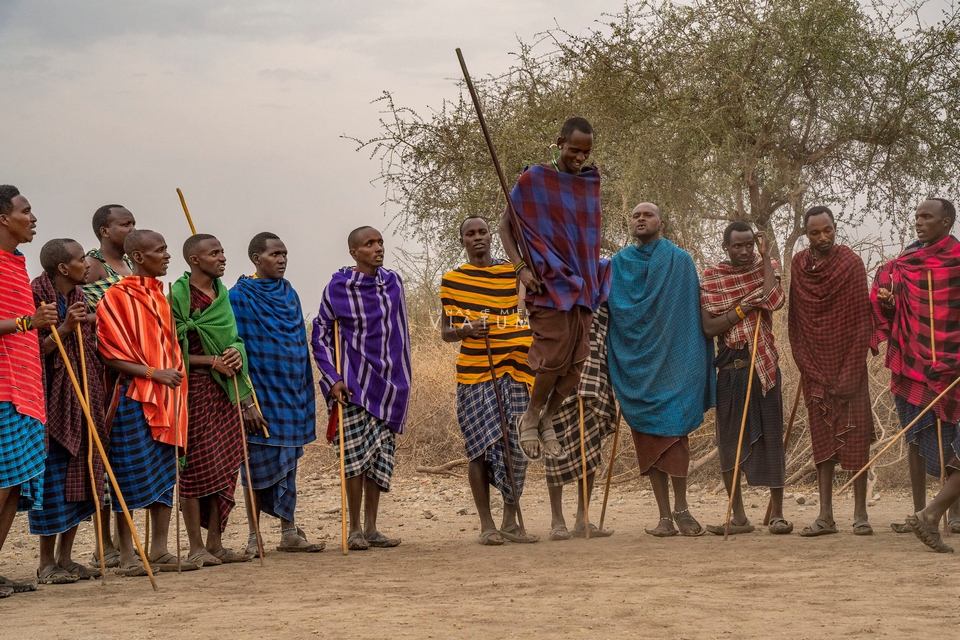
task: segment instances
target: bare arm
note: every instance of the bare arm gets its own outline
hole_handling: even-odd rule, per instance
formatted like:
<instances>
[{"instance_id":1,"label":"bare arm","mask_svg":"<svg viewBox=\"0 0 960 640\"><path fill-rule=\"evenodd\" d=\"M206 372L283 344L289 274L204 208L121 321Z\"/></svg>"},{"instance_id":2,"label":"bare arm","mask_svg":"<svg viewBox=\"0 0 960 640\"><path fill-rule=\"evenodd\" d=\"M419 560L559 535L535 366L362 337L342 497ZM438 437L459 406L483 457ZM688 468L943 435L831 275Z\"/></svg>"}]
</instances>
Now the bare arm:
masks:
<instances>
[{"instance_id":1,"label":"bare arm","mask_svg":"<svg viewBox=\"0 0 960 640\"><path fill-rule=\"evenodd\" d=\"M127 377L135 377L146 378L151 367L128 361L113 359L115 360L105 360L104 365ZM175 369L155 369L151 375L151 379L159 383L172 388L180 386L183 379L183 374Z\"/></svg>"},{"instance_id":2,"label":"bare arm","mask_svg":"<svg viewBox=\"0 0 960 640\"><path fill-rule=\"evenodd\" d=\"M515 267L523 262L518 243L513 231L509 213L509 207L506 207L500 218L499 229L502 244L508 257ZM541 284L531 265L526 265L517 272L520 283L527 290L537 294L541 292Z\"/></svg>"},{"instance_id":3,"label":"bare arm","mask_svg":"<svg viewBox=\"0 0 960 640\"><path fill-rule=\"evenodd\" d=\"M105 269L100 261L88 255L84 260L89 268L87 280L88 283L108 278L108 275Z\"/></svg>"},{"instance_id":4,"label":"bare arm","mask_svg":"<svg viewBox=\"0 0 960 640\"><path fill-rule=\"evenodd\" d=\"M724 334L742 321L742 320L736 312L734 307L719 315L714 316L705 309L701 308L701 322L704 334L711 338ZM741 310L745 316L754 311L756 309L748 304L740 303Z\"/></svg>"}]
</instances>

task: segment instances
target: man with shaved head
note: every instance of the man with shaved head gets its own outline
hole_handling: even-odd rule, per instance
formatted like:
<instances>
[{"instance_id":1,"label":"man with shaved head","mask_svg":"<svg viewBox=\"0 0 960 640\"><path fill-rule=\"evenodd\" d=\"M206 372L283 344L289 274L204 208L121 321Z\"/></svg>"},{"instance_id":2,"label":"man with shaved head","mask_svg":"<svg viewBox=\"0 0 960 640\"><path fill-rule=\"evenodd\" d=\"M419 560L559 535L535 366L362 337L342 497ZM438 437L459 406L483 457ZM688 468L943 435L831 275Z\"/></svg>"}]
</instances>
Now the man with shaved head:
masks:
<instances>
[{"instance_id":1,"label":"man with shaved head","mask_svg":"<svg viewBox=\"0 0 960 640\"><path fill-rule=\"evenodd\" d=\"M94 310L108 288L124 277L132 273L133 265L124 250L124 242L129 233L135 230L136 222L132 213L122 205L108 204L97 209L93 216L92 224L99 246L87 252L86 262L89 268L87 284L83 287L90 310Z\"/></svg>"},{"instance_id":2,"label":"man with shaved head","mask_svg":"<svg viewBox=\"0 0 960 640\"><path fill-rule=\"evenodd\" d=\"M188 560L202 566L248 561L253 556L225 548L221 541L232 508L239 470L243 460L242 424L236 408L237 403L254 418L259 415L253 401L244 344L239 336L228 292L221 280L226 264L225 254L219 239L209 234L194 234L183 245L183 256L190 269L172 285L170 300L174 313L181 350L185 355L188 374L189 445L180 479L180 501L190 546ZM206 542L202 536L202 527L207 529Z\"/></svg>"},{"instance_id":3,"label":"man with shaved head","mask_svg":"<svg viewBox=\"0 0 960 640\"><path fill-rule=\"evenodd\" d=\"M640 203L632 212L629 227L635 243L616 254L612 261L609 346L610 373L623 415L631 430L641 473L648 476L659 507L660 521L645 532L658 537L703 535L705 530L691 513L686 494L690 451L688 435L700 426L705 412L715 404L715 376L712 341L702 332L699 296L700 285L696 267L690 255L662 236L664 222L660 208L651 203ZM675 502L671 508L669 487L672 481Z\"/></svg>"},{"instance_id":4,"label":"man with shaved head","mask_svg":"<svg viewBox=\"0 0 960 640\"><path fill-rule=\"evenodd\" d=\"M348 544L351 550L365 550L371 547L394 547L400 544L400 538L389 538L377 529L377 519L380 495L390 489L393 472L396 435L403 433L409 400L411 376L410 344L402 279L397 273L383 268L384 251L383 238L377 229L367 226L353 230L348 236L348 249L357 266L336 272L324 290L312 337L313 354L321 374L319 384L332 418L337 412L336 403L342 406L345 449L344 459L350 520ZM339 349L341 366L338 372L336 353ZM363 510L363 524L361 528L361 506Z\"/></svg>"},{"instance_id":5,"label":"man with shaved head","mask_svg":"<svg viewBox=\"0 0 960 640\"><path fill-rule=\"evenodd\" d=\"M173 498L178 452L189 446L187 435L188 390L182 383L186 373L183 359L171 321L171 311L159 278L167 273L170 256L163 236L153 231L137 230L127 234L123 249L133 264L133 273L110 287L97 306L97 332L99 351L106 366L120 376L120 397L112 427L109 459L128 510L149 508L152 518L151 544L147 552L150 565L158 571L178 570L177 557L168 552L168 534ZM128 576L143 576L146 572L133 547L131 533L125 520L117 522L120 553L118 573ZM198 564L184 561L179 565L182 570L198 569ZM114 501L113 511L123 511L118 501Z\"/></svg>"},{"instance_id":6,"label":"man with shaved head","mask_svg":"<svg viewBox=\"0 0 960 640\"><path fill-rule=\"evenodd\" d=\"M950 233L956 218L956 207L947 199L933 198L924 201L915 209L914 218L918 240L910 245L895 259L882 266L878 272L871 291L874 331L870 344L875 353L881 341L887 341L885 364L891 371L891 388L902 425L906 426L960 375L960 308L955 304L959 294L956 284L960 279L960 242ZM938 521L948 509L952 510L949 527L960 530L960 518L956 508L960 465L960 432L956 426L960 416L960 387L954 387L906 433L915 513L907 517L905 529L912 530L923 543L938 552L954 551L941 538ZM945 486L930 507L926 505L926 475L939 477L942 471L948 478ZM901 530L902 525L893 524L894 531Z\"/></svg>"}]
</instances>

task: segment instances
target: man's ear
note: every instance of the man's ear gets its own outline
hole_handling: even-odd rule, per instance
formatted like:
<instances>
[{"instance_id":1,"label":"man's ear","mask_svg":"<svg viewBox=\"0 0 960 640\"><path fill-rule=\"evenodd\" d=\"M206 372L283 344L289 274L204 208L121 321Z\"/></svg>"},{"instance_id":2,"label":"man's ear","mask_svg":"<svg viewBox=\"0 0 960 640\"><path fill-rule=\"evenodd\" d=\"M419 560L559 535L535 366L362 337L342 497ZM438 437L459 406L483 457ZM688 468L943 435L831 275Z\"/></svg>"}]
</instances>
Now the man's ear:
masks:
<instances>
[{"instance_id":1,"label":"man's ear","mask_svg":"<svg viewBox=\"0 0 960 640\"><path fill-rule=\"evenodd\" d=\"M133 263L137 264L143 264L143 257L141 251L137 250L128 255L128 256Z\"/></svg>"},{"instance_id":2,"label":"man's ear","mask_svg":"<svg viewBox=\"0 0 960 640\"><path fill-rule=\"evenodd\" d=\"M255 266L259 266L260 262L260 254L258 253L254 253L251 257L251 261Z\"/></svg>"},{"instance_id":3,"label":"man's ear","mask_svg":"<svg viewBox=\"0 0 960 640\"><path fill-rule=\"evenodd\" d=\"M62 263L60 263L57 268L61 275L66 276L68 275L68 269L66 264Z\"/></svg>"}]
</instances>

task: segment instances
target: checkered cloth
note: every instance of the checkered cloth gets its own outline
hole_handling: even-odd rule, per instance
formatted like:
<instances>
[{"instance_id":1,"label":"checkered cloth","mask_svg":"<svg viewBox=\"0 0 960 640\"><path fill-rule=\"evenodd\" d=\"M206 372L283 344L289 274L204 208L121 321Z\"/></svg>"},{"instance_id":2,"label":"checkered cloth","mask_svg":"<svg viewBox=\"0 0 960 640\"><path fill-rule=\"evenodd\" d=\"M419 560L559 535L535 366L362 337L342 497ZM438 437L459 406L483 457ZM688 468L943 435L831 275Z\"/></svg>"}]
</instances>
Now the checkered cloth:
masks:
<instances>
[{"instance_id":1,"label":"checkered cloth","mask_svg":"<svg viewBox=\"0 0 960 640\"><path fill-rule=\"evenodd\" d=\"M258 505L262 512L274 517L294 522L297 496L296 485L297 461L303 454L303 447L271 446L248 442L249 463L253 482L253 487L257 494ZM246 468L241 465L241 482L243 487L247 486Z\"/></svg>"},{"instance_id":2,"label":"checkered cloth","mask_svg":"<svg viewBox=\"0 0 960 640\"><path fill-rule=\"evenodd\" d=\"M345 476L349 478L364 474L375 481L383 491L389 491L395 464L395 445L396 435L383 420L378 419L360 405L348 404L343 410L343 417L345 444L344 456ZM339 433L334 438L334 445L338 447Z\"/></svg>"},{"instance_id":3,"label":"checkered cloth","mask_svg":"<svg viewBox=\"0 0 960 640\"><path fill-rule=\"evenodd\" d=\"M879 342L888 341L885 363L891 372L891 391L915 406L926 407L960 375L960 309L957 285L960 280L960 242L951 235L930 247L913 243L901 256L887 263L879 270L871 291L873 307L874 333L871 339L871 346L876 352ZM936 404L933 410L943 420L954 423L960 420L960 387L956 387ZM930 296L927 278L932 272L933 322L935 330L936 363L931 352L930 317ZM879 303L878 294L880 287L893 292L895 299L895 308L892 312Z\"/></svg>"},{"instance_id":4,"label":"checkered cloth","mask_svg":"<svg viewBox=\"0 0 960 640\"><path fill-rule=\"evenodd\" d=\"M493 486L501 492L505 504L516 504L510 482L502 433L501 421L493 382L488 380L477 384L457 384L457 415L468 459L473 460L483 456L488 469L488 476ZM504 374L497 381L509 432L511 462L518 493L522 496L527 466L527 462L519 445L519 437L515 421L526 411L529 400L527 386Z\"/></svg>"},{"instance_id":5,"label":"checkered cloth","mask_svg":"<svg viewBox=\"0 0 960 640\"><path fill-rule=\"evenodd\" d=\"M527 293L527 304L568 311L578 304L594 311L606 298L610 284L610 261L600 258L602 231L600 193L601 178L597 167L587 167L575 176L537 164L525 170L509 195L519 218L520 230L514 229L514 234L522 233L529 246L533 268L544 284L544 293L538 294Z\"/></svg>"},{"instance_id":6,"label":"checkered cloth","mask_svg":"<svg viewBox=\"0 0 960 640\"><path fill-rule=\"evenodd\" d=\"M42 508L44 481L44 429L42 423L36 419L18 412L12 402L0 401L0 489L20 485L20 494L18 510L37 510Z\"/></svg>"},{"instance_id":7,"label":"checkered cloth","mask_svg":"<svg viewBox=\"0 0 960 640\"><path fill-rule=\"evenodd\" d=\"M544 461L547 483L551 486L560 486L579 480L583 474L580 440L580 416L578 396L583 398L587 471L588 475L595 472L602 463L602 443L604 438L615 432L617 411L613 388L610 381L607 359L607 335L609 315L606 305L601 305L594 317L590 332L590 355L584 364L576 394L567 398L553 419L553 426L563 449L567 452L567 458L563 460L545 457Z\"/></svg>"},{"instance_id":8,"label":"checkered cloth","mask_svg":"<svg viewBox=\"0 0 960 640\"><path fill-rule=\"evenodd\" d=\"M774 386L763 395L754 379L741 451L740 467L750 486L783 487L785 483L785 461L783 445L783 420L780 371L777 367ZM716 413L716 424L721 470L725 472L734 470L741 422L748 383L749 368L719 370L718 375Z\"/></svg>"},{"instance_id":9,"label":"checkered cloth","mask_svg":"<svg viewBox=\"0 0 960 640\"><path fill-rule=\"evenodd\" d=\"M53 439L49 439L49 448L47 454L44 475L44 485L43 506L41 510L30 511L28 515L31 535L51 536L66 532L91 516L96 512L94 501L90 499L79 501L70 501L66 493L66 483L69 463L73 458L68 450Z\"/></svg>"},{"instance_id":10,"label":"checkered cloth","mask_svg":"<svg viewBox=\"0 0 960 640\"><path fill-rule=\"evenodd\" d=\"M172 506L174 486L176 481L175 458L174 447L154 439L140 403L126 396L126 386L121 391L121 396L114 420L111 435L111 448L107 455L115 475L120 491L129 510L144 508L156 503ZM121 506L118 499L112 503L113 512L122 512Z\"/></svg>"},{"instance_id":11,"label":"checkered cloth","mask_svg":"<svg viewBox=\"0 0 960 640\"><path fill-rule=\"evenodd\" d=\"M938 440L937 417L931 409L914 426L909 429L905 437L906 443L919 445L921 455L924 459L927 474L934 477L939 477L941 472L940 461L940 447ZM941 421L942 443L945 462L950 466L956 466L949 464L952 459L960 456L960 431L956 424ZM914 420L924 407L915 406L902 396L894 395L898 415L902 428Z\"/></svg>"},{"instance_id":12,"label":"checkered cloth","mask_svg":"<svg viewBox=\"0 0 960 640\"><path fill-rule=\"evenodd\" d=\"M99 261L107 274L107 278L83 285L83 291L88 305L88 309L91 313L95 312L96 308L106 291L114 284L118 282L123 278L103 257L99 249L90 249L86 255ZM130 271L133 272L133 265L128 257L124 254L123 259Z\"/></svg>"}]
</instances>

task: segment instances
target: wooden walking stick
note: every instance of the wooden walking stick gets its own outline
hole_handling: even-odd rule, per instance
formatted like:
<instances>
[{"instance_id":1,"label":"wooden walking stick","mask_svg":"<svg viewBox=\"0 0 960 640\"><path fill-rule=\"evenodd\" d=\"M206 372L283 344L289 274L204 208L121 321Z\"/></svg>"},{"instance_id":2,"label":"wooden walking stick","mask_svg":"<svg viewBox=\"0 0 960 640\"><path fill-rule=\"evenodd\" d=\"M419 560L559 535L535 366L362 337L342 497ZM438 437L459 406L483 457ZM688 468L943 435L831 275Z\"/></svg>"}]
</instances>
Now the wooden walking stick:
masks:
<instances>
[{"instance_id":1,"label":"wooden walking stick","mask_svg":"<svg viewBox=\"0 0 960 640\"><path fill-rule=\"evenodd\" d=\"M618 407L615 425L615 432L611 455L607 469L604 494L602 505L601 514L598 527L602 531L611 483L613 465L616 459L618 442L620 431L619 427L621 418L621 409Z\"/></svg>"},{"instance_id":2,"label":"wooden walking stick","mask_svg":"<svg viewBox=\"0 0 960 640\"><path fill-rule=\"evenodd\" d=\"M589 490L587 478L587 465L585 445L585 429L583 399L578 393L579 420L582 472L582 490L583 510L585 539L590 539L589 502Z\"/></svg>"},{"instance_id":3,"label":"wooden walking stick","mask_svg":"<svg viewBox=\"0 0 960 640\"><path fill-rule=\"evenodd\" d=\"M520 496L515 479L512 461L511 443L509 433L509 425L507 420L503 401L501 397L490 343L489 334L485 338L485 346L501 424L501 436L504 447L504 455L508 478L515 501L515 505L517 512L518 521L522 534L527 535L520 506Z\"/></svg>"},{"instance_id":4,"label":"wooden walking stick","mask_svg":"<svg viewBox=\"0 0 960 640\"><path fill-rule=\"evenodd\" d=\"M182 192L180 188L176 188L182 207L191 230L191 235L196 235L197 232L195 227L184 197Z\"/></svg>"},{"instance_id":5,"label":"wooden walking stick","mask_svg":"<svg viewBox=\"0 0 960 640\"><path fill-rule=\"evenodd\" d=\"M88 424L88 442L87 463L91 484L91 491L95 505L96 523L95 529L101 551L100 556L101 574L102 578L101 585L105 584L106 576L104 545L101 516L101 506L96 487L96 475L94 471L93 458L94 443L92 434L90 433L91 425ZM83 392L85 400L89 407L90 396L83 341L82 327L78 324L76 328L76 337L78 342L81 371L83 382ZM51 330L56 331L55 327Z\"/></svg>"},{"instance_id":6,"label":"wooden walking stick","mask_svg":"<svg viewBox=\"0 0 960 640\"><path fill-rule=\"evenodd\" d=\"M101 441L95 429L95 424L90 411L89 406L84 397L76 376L58 333L54 329L51 333L66 367L67 371L88 423L88 428L93 437L117 498L120 504L137 549L141 556L153 589L159 591L145 551L141 544L130 514L118 485L114 474ZM102 556L105 550L101 549Z\"/></svg>"},{"instance_id":7,"label":"wooden walking stick","mask_svg":"<svg viewBox=\"0 0 960 640\"><path fill-rule=\"evenodd\" d=\"M784 437L783 447L785 452L790 441L792 430L802 391L802 376L798 383L797 390L791 411ZM763 520L763 526L769 525L771 515L773 506L773 500L772 495L768 502L766 513Z\"/></svg>"},{"instance_id":8,"label":"wooden walking stick","mask_svg":"<svg viewBox=\"0 0 960 640\"><path fill-rule=\"evenodd\" d=\"M174 504L176 527L177 564L177 573L181 574L181 536L180 513L180 452L180 430L178 424L174 424L175 434L175 471ZM177 340L176 323L172 303L172 284L168 284L168 290L170 317L171 343L171 362L175 367L176 357ZM179 387L172 387L174 412L174 422L179 420L179 404L180 400Z\"/></svg>"},{"instance_id":9,"label":"wooden walking stick","mask_svg":"<svg viewBox=\"0 0 960 640\"><path fill-rule=\"evenodd\" d=\"M253 518L254 529L260 561L261 568L264 562L264 550L258 521L258 517L252 482L252 476L250 470L248 449L245 426L244 422L237 377L240 373L238 370L232 378L235 390L235 395L240 425L242 439L244 458L244 462L247 480L247 500L249 501Z\"/></svg>"},{"instance_id":10,"label":"wooden walking stick","mask_svg":"<svg viewBox=\"0 0 960 640\"><path fill-rule=\"evenodd\" d=\"M928 297L929 318L931 341L932 362L937 363L934 315L934 298L932 278L932 270L927 272ZM945 483L945 458L943 442L942 420L937 416L937 432L940 468L940 483L942 488ZM949 533L949 527L947 524L948 516L946 511L943 517L945 530Z\"/></svg>"},{"instance_id":11,"label":"wooden walking stick","mask_svg":"<svg viewBox=\"0 0 960 640\"><path fill-rule=\"evenodd\" d=\"M930 403L907 425L878 453L859 471L845 484L838 490L838 495L842 494L858 477L864 473L888 450L912 427L946 395L956 387L960 382L960 376L942 392Z\"/></svg>"},{"instance_id":12,"label":"wooden walking stick","mask_svg":"<svg viewBox=\"0 0 960 640\"><path fill-rule=\"evenodd\" d=\"M746 395L739 434L735 463L724 529L724 540L728 539L734 499L740 487L739 474L740 457L748 412L751 397L760 328L762 321L762 310L757 310L757 322L754 334Z\"/></svg>"},{"instance_id":13,"label":"wooden walking stick","mask_svg":"<svg viewBox=\"0 0 960 640\"><path fill-rule=\"evenodd\" d=\"M338 417L339 449L339 466L341 485L341 544L343 556L348 554L347 499L346 493L345 460L345 441L343 411L343 404L336 398ZM334 338L335 364L338 375L342 376L339 329L339 322L334 320Z\"/></svg>"}]
</instances>

